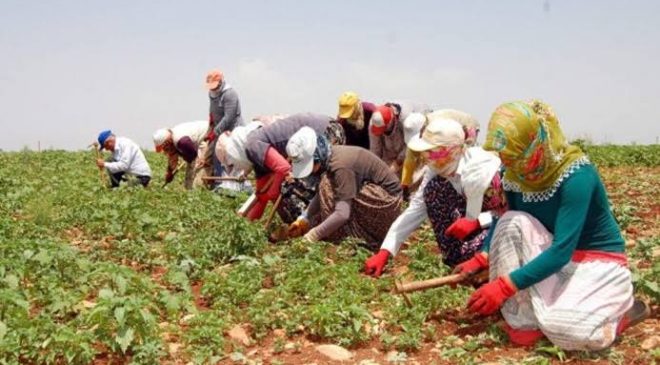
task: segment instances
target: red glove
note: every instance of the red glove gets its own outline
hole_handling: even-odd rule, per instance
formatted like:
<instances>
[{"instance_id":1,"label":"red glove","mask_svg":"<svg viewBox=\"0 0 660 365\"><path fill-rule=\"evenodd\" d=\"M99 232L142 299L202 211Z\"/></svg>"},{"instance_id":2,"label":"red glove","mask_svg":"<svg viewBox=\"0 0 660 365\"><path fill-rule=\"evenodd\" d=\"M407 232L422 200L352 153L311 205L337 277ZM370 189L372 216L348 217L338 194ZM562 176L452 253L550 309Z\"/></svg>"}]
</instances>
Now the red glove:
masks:
<instances>
[{"instance_id":1,"label":"red glove","mask_svg":"<svg viewBox=\"0 0 660 365\"><path fill-rule=\"evenodd\" d=\"M460 264L455 267L453 271L454 274L464 274L469 275L480 271L489 267L489 262L487 256L482 252L477 252L471 259L467 260Z\"/></svg>"},{"instance_id":2,"label":"red glove","mask_svg":"<svg viewBox=\"0 0 660 365\"><path fill-rule=\"evenodd\" d=\"M502 277L498 277L497 279L484 285L475 291L470 297L467 304L470 311L486 316L494 313L500 308L504 301L512 296L516 293L516 289L506 280Z\"/></svg>"},{"instance_id":3,"label":"red glove","mask_svg":"<svg viewBox=\"0 0 660 365\"><path fill-rule=\"evenodd\" d=\"M472 233L476 231L480 228L480 224L478 220L476 220L465 218L459 218L446 229L444 233L446 237L452 237L462 241Z\"/></svg>"},{"instance_id":4,"label":"red glove","mask_svg":"<svg viewBox=\"0 0 660 365\"><path fill-rule=\"evenodd\" d=\"M216 135L214 130L211 130L208 134L206 138L208 142L212 142L216 139Z\"/></svg>"},{"instance_id":5,"label":"red glove","mask_svg":"<svg viewBox=\"0 0 660 365\"><path fill-rule=\"evenodd\" d=\"M386 249L382 249L376 254L375 254L365 261L365 272L367 275L371 275L375 277L379 277L381 275L384 268L388 261L390 255L389 251L385 250Z\"/></svg>"}]
</instances>

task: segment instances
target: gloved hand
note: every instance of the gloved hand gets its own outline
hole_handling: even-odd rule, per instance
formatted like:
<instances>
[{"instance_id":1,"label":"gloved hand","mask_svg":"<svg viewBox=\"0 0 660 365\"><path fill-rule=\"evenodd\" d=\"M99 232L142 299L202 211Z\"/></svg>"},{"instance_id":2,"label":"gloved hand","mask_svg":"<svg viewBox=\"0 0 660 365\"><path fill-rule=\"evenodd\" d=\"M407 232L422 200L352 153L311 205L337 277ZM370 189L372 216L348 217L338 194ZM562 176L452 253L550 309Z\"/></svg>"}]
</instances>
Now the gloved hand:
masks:
<instances>
[{"instance_id":1,"label":"gloved hand","mask_svg":"<svg viewBox=\"0 0 660 365\"><path fill-rule=\"evenodd\" d=\"M170 183L174 179L174 175L172 171L168 170L166 173L165 180L166 183Z\"/></svg>"},{"instance_id":2,"label":"gloved hand","mask_svg":"<svg viewBox=\"0 0 660 365\"><path fill-rule=\"evenodd\" d=\"M452 237L462 241L471 234L476 231L480 228L480 224L478 220L474 219L464 218L459 218L446 229L444 233L446 237Z\"/></svg>"},{"instance_id":3,"label":"gloved hand","mask_svg":"<svg viewBox=\"0 0 660 365\"><path fill-rule=\"evenodd\" d=\"M206 140L210 143L214 141L215 141L216 137L217 137L215 132L216 131L212 130L207 134Z\"/></svg>"},{"instance_id":4,"label":"gloved hand","mask_svg":"<svg viewBox=\"0 0 660 365\"><path fill-rule=\"evenodd\" d=\"M462 263L457 265L453 270L453 274L464 274L469 275L480 271L489 267L489 263L488 258L483 252L477 252L471 259L467 260Z\"/></svg>"},{"instance_id":5,"label":"gloved hand","mask_svg":"<svg viewBox=\"0 0 660 365\"><path fill-rule=\"evenodd\" d=\"M309 222L306 218L301 216L297 218L294 222L289 225L287 230L287 234L289 238L294 238L302 236L309 231Z\"/></svg>"},{"instance_id":6,"label":"gloved hand","mask_svg":"<svg viewBox=\"0 0 660 365\"><path fill-rule=\"evenodd\" d=\"M505 301L516 293L516 289L508 280L503 277L498 277L497 279L484 285L475 291L470 297L467 304L468 307L471 312L480 314L485 316L495 313Z\"/></svg>"},{"instance_id":7,"label":"gloved hand","mask_svg":"<svg viewBox=\"0 0 660 365\"><path fill-rule=\"evenodd\" d=\"M381 249L378 253L373 255L365 261L365 272L367 275L371 275L375 277L379 277L381 275L384 268L388 261L390 255L389 251L385 250L386 249Z\"/></svg>"}]
</instances>

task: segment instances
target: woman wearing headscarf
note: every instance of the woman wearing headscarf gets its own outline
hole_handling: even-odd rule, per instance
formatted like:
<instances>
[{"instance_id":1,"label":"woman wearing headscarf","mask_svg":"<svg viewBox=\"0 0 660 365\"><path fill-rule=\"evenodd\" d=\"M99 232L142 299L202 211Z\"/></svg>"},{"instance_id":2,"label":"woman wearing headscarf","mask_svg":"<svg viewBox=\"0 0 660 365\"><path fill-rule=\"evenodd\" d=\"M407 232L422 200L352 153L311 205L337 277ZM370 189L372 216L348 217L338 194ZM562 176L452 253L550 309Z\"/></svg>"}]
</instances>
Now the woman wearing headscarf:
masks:
<instances>
[{"instance_id":1,"label":"woman wearing headscarf","mask_svg":"<svg viewBox=\"0 0 660 365\"><path fill-rule=\"evenodd\" d=\"M248 136L251 132L264 126L263 122L253 121L246 125L237 127L231 132L226 131L218 137L215 153L219 161L232 175L246 176L252 171L253 166L245 151L247 143Z\"/></svg>"},{"instance_id":2,"label":"woman wearing headscarf","mask_svg":"<svg viewBox=\"0 0 660 365\"><path fill-rule=\"evenodd\" d=\"M479 125L475 118L469 117L463 117L467 115L461 111L450 109L443 109L434 112L422 113L412 113L405 118L403 125L404 139L406 146L414 136L418 135L428 120L438 118L445 118L454 119L462 125L465 132L465 145L468 147L475 145L477 136L479 131ZM418 188L423 176L424 168L424 159L419 152L406 148L404 160L401 173L401 183L404 194L404 198L414 191Z\"/></svg>"},{"instance_id":3,"label":"woman wearing headscarf","mask_svg":"<svg viewBox=\"0 0 660 365\"><path fill-rule=\"evenodd\" d=\"M165 179L165 184L170 183L174 178L175 172L179 163L179 157L183 158L187 164L184 185L186 189L191 189L195 186L202 186L202 174L203 170L195 168L197 158L203 154L207 147L205 139L208 126L207 121L193 121L179 124L171 128L163 128L159 129L154 133L153 138L156 152L166 154L168 161Z\"/></svg>"},{"instance_id":4,"label":"woman wearing headscarf","mask_svg":"<svg viewBox=\"0 0 660 365\"><path fill-rule=\"evenodd\" d=\"M479 147L469 147L475 139L468 140L465 125L476 125L476 121L468 114L454 110L444 110L429 114L429 120L421 133L411 139L408 148L422 155L428 166L419 188L412 198L408 207L396 220L389 229L379 252L368 259L365 263L365 273L377 276L381 274L390 256L396 255L401 245L428 217L432 227L445 264L454 266L472 257L481 247L493 216L503 212L505 204L502 194L498 171L501 161L493 154L485 151Z\"/></svg>"},{"instance_id":5,"label":"woman wearing headscarf","mask_svg":"<svg viewBox=\"0 0 660 365\"><path fill-rule=\"evenodd\" d=\"M281 203L277 206L277 212L282 222L289 224L293 222L305 209L315 194L318 183L318 179L312 177L308 179L294 179L284 180L280 189L282 197ZM326 128L325 135L332 144L345 144L346 139L343 127L337 121L331 121ZM259 122L264 126L289 117L289 115L283 114L276 114L274 115L264 115L255 117L251 120Z\"/></svg>"},{"instance_id":6,"label":"woman wearing headscarf","mask_svg":"<svg viewBox=\"0 0 660 365\"><path fill-rule=\"evenodd\" d=\"M513 343L531 345L544 335L554 344L566 350L596 350L608 347L623 330L648 316L649 310L645 303L634 300L631 276L624 251L624 242L610 208L605 189L595 168L579 148L567 142L552 109L541 101L521 102L504 103L497 108L491 118L484 148L498 152L505 168L503 184L510 210L498 220L485 241L483 251L461 267L460 272L473 272L488 267L491 281L474 292L467 303L471 311L487 316L500 309L506 322L505 329Z\"/></svg>"},{"instance_id":7,"label":"woman wearing headscarf","mask_svg":"<svg viewBox=\"0 0 660 365\"><path fill-rule=\"evenodd\" d=\"M400 174L405 159L406 151L406 147L403 124L406 118L413 113L422 113L430 111L427 105L420 103L414 103L402 101L389 102L377 107L371 118L369 130L370 151L383 160L396 174Z\"/></svg>"},{"instance_id":8,"label":"woman wearing headscarf","mask_svg":"<svg viewBox=\"0 0 660 365\"><path fill-rule=\"evenodd\" d=\"M293 177L303 178L312 174L321 177L317 193L304 214L289 226L289 238L304 235L309 242L322 240L337 241L347 237L355 237L363 240L368 244L380 242L386 233L386 229L394 220L399 213L402 203L400 184L396 176L385 163L368 150L354 146L330 145L324 136L320 136L308 128L303 128L292 137L287 146L287 153L293 164Z\"/></svg>"},{"instance_id":9,"label":"woman wearing headscarf","mask_svg":"<svg viewBox=\"0 0 660 365\"><path fill-rule=\"evenodd\" d=\"M238 133L225 134L221 142L220 150L218 154L229 160L228 164L238 166L247 171L254 170L257 179L255 195L249 198L248 203L241 212L251 221L260 218L269 201L274 201L280 196L282 187L286 177L290 174L291 166L287 159L285 147L290 137L301 128L306 126L321 134L329 133L333 135L337 132L335 128L336 123L326 116L310 113L293 114L266 125L259 124L248 131L242 130ZM283 206L288 206L289 202L285 200Z\"/></svg>"},{"instance_id":10,"label":"woman wearing headscarf","mask_svg":"<svg viewBox=\"0 0 660 365\"><path fill-rule=\"evenodd\" d=\"M370 102L361 101L358 95L354 92L349 91L343 93L338 100L338 112L337 119L345 131L347 145L358 146L366 149L370 149L370 141L369 132L370 122L373 114L376 110L376 105Z\"/></svg>"}]
</instances>

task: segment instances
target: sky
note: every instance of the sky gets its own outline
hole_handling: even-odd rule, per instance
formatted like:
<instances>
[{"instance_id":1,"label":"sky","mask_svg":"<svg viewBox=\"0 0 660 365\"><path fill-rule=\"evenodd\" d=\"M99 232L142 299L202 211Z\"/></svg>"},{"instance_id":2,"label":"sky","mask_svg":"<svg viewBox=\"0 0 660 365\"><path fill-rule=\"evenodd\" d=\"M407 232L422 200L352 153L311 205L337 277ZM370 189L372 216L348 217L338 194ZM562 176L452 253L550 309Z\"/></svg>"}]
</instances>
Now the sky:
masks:
<instances>
[{"instance_id":1,"label":"sky","mask_svg":"<svg viewBox=\"0 0 660 365\"><path fill-rule=\"evenodd\" d=\"M587 138L596 143L658 143L660 129L660 0L587 0L325 1L194 1L1 0L0 13L0 150L49 149L84 150L104 128L132 139L145 148L153 148L152 135L157 128L208 118L208 96L203 84L207 70L219 67L240 96L244 118L279 113L316 112L334 116L337 112L337 100L342 91L355 90L363 100L380 104L394 100L425 102L434 108L457 108L476 116L485 132L491 113L504 101L539 98L553 106L568 138Z\"/></svg>"}]
</instances>

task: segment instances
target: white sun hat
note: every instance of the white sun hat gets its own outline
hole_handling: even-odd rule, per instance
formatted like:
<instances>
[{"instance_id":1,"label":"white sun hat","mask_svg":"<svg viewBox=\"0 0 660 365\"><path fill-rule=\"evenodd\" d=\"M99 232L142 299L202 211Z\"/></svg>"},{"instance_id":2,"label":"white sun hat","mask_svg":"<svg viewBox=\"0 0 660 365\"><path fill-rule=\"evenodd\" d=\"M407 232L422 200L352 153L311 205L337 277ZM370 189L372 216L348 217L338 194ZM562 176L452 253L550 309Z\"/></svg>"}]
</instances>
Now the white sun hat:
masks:
<instances>
[{"instance_id":1,"label":"white sun hat","mask_svg":"<svg viewBox=\"0 0 660 365\"><path fill-rule=\"evenodd\" d=\"M421 133L412 137L407 147L414 151L420 152L430 150L438 147L460 145L465 141L465 133L461 124L453 119L438 118L430 120Z\"/></svg>"},{"instance_id":2,"label":"white sun hat","mask_svg":"<svg viewBox=\"0 0 660 365\"><path fill-rule=\"evenodd\" d=\"M317 145L317 136L314 130L309 127L302 127L299 131L294 134L289 140L286 147L286 152L292 163L292 173L295 178L303 178L309 176L313 169L313 155Z\"/></svg>"},{"instance_id":3,"label":"white sun hat","mask_svg":"<svg viewBox=\"0 0 660 365\"><path fill-rule=\"evenodd\" d=\"M426 116L422 113L415 112L410 114L403 122L404 138L405 143L408 144L414 136L419 134L423 126L426 121Z\"/></svg>"}]
</instances>

